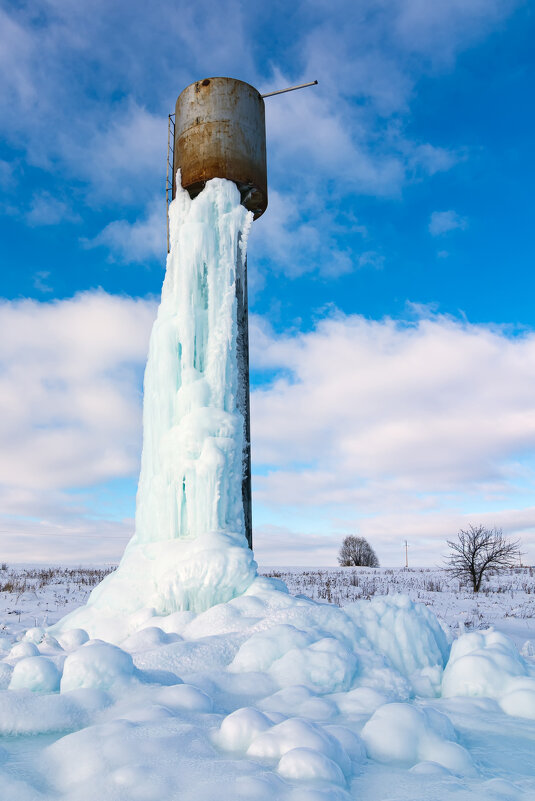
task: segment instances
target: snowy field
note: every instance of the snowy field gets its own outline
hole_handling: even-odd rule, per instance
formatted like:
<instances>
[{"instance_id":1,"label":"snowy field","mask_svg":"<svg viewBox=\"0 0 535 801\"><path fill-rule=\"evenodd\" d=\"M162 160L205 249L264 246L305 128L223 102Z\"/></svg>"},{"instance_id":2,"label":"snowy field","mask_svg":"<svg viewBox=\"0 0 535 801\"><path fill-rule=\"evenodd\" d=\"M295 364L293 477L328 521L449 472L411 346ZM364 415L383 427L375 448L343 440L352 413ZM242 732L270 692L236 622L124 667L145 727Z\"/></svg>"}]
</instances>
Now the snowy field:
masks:
<instances>
[{"instance_id":1,"label":"snowy field","mask_svg":"<svg viewBox=\"0 0 535 801\"><path fill-rule=\"evenodd\" d=\"M441 569L431 568L357 568L316 568L312 567L274 568L260 570L263 575L283 580L292 595L305 595L311 599L343 606L358 600L368 600L376 596L392 594L406 594L411 600L427 605L455 636L462 630L484 629L493 626L513 639L520 650L529 650L531 639L535 648L535 567L525 567L513 569L487 577L479 594L475 594L467 587ZM51 625L68 613L85 603L91 590L115 565L96 568L79 567L8 566L0 564L0 631L16 636L31 627Z\"/></svg>"},{"instance_id":2,"label":"snowy field","mask_svg":"<svg viewBox=\"0 0 535 801\"><path fill-rule=\"evenodd\" d=\"M292 595L303 594L317 600L330 602L342 606L361 599L369 599L378 595L406 594L414 601L429 606L436 616L447 625L454 637L462 630L484 629L493 626L513 639L521 650L524 645L529 651L529 642L532 638L535 646L535 567L521 567L485 577L479 594L474 594L468 586L449 576L445 570L433 568L389 568L369 569L330 568L321 570L316 568L268 569L264 571L265 575L281 578L287 585Z\"/></svg>"},{"instance_id":3,"label":"snowy field","mask_svg":"<svg viewBox=\"0 0 535 801\"><path fill-rule=\"evenodd\" d=\"M433 799L535 799L535 569L522 567L489 578L478 597L439 569L269 569L240 597L197 614L182 611L156 617L149 609L123 619L120 627L88 632L54 624L85 602L92 587L111 570L0 566L0 799L86 801L101 797L114 801L194 801L272 801L277 798L292 801L429 801Z\"/></svg>"}]
</instances>

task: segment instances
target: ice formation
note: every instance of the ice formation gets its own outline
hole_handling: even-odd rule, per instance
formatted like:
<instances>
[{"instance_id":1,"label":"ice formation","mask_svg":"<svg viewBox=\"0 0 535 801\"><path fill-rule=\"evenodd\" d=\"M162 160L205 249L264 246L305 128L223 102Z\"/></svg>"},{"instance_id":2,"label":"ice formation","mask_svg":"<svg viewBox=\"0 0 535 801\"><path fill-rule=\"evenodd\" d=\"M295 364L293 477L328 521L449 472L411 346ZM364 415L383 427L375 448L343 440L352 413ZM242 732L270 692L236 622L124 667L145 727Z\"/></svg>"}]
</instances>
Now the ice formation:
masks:
<instances>
[{"instance_id":1,"label":"ice formation","mask_svg":"<svg viewBox=\"0 0 535 801\"><path fill-rule=\"evenodd\" d=\"M166 614L180 609L200 611L244 592L256 574L256 564L246 542L242 493L244 438L244 419L239 402L240 381L237 348L238 335L236 290L243 292L247 239L253 215L240 204L240 195L233 182L213 178L194 201L180 188L170 208L170 251L159 310L152 331L144 384L143 451L137 498L135 534L126 549L118 570L94 590L86 607L76 612L65 625L92 629L91 621L149 607Z\"/></svg>"}]
</instances>

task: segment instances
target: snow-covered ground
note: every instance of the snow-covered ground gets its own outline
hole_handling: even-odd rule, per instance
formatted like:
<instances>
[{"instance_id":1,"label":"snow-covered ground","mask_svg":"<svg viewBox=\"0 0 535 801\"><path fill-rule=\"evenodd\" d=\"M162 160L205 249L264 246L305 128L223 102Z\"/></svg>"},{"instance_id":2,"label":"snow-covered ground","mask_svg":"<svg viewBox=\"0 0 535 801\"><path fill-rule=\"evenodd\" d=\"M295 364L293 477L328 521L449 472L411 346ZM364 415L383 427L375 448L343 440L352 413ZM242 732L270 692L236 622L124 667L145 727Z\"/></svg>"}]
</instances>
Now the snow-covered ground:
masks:
<instances>
[{"instance_id":1,"label":"snow-covered ground","mask_svg":"<svg viewBox=\"0 0 535 801\"><path fill-rule=\"evenodd\" d=\"M513 639L520 650L532 639L535 647L535 567L525 567L508 570L486 577L479 594L474 594L469 588L447 574L444 570L435 568L361 568L355 569L302 567L268 568L261 570L262 575L282 579L292 595L302 594L312 599L344 606L355 601L391 594L406 594L414 601L427 605L456 637L460 630L484 629L493 626ZM0 565L0 632L16 635L33 626L49 626L84 603L91 590L114 566L87 568Z\"/></svg>"},{"instance_id":2,"label":"snow-covered ground","mask_svg":"<svg viewBox=\"0 0 535 801\"><path fill-rule=\"evenodd\" d=\"M87 632L53 624L85 601L91 588L107 570L0 566L0 799L82 801L103 797L112 801L288 799L294 801L477 799L535 799L535 570L524 567L491 577L477 597L439 570L269 569L241 596L200 613L182 612L156 616L148 610L125 617L120 634L114 629Z\"/></svg>"}]
</instances>

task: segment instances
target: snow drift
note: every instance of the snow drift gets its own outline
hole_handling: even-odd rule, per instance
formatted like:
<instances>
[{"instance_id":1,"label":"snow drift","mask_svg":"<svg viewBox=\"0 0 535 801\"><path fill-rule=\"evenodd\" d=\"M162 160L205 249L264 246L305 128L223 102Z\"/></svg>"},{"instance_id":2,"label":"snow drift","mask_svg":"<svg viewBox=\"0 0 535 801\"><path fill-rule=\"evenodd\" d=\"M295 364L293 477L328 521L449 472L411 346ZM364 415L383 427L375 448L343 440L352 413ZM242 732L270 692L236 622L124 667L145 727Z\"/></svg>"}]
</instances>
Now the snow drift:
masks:
<instances>
[{"instance_id":1,"label":"snow drift","mask_svg":"<svg viewBox=\"0 0 535 801\"><path fill-rule=\"evenodd\" d=\"M259 577L239 596L198 613L186 609L159 615L151 608L123 615L120 628L103 617L100 635L108 625L115 643L90 638L82 629L63 630L57 639L44 629L30 629L20 642L4 643L0 671L5 689L0 692L0 733L8 738L0 769L0 784L11 797L64 801L83 801L102 796L114 801L159 801L163 797L179 800L264 801L347 801L351 798L450 799L455 790L463 798L528 798L535 789L535 776L526 778L530 760L514 761L497 775L495 766L508 742L506 720L512 715L530 716L530 698L535 686L532 669L507 638L493 631L465 634L453 642L429 610L401 595L353 603L343 608L289 595L281 581ZM21 772L13 735L46 735L48 739L34 740L41 753L31 773ZM524 719L528 747L535 724ZM486 741L478 740L486 727L491 730ZM522 787L512 783L523 770ZM517 750L521 741L517 733L511 741ZM467 737L467 719L473 728Z\"/></svg>"}]
</instances>

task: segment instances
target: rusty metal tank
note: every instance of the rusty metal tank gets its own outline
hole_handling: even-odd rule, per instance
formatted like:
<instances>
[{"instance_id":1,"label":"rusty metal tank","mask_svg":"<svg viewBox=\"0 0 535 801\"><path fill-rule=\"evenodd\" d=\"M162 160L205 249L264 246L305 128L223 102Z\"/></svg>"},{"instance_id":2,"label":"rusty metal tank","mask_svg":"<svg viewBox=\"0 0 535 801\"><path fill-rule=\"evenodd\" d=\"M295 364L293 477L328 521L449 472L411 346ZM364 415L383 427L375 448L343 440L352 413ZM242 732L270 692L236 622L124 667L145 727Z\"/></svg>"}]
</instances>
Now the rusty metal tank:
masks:
<instances>
[{"instance_id":1,"label":"rusty metal tank","mask_svg":"<svg viewBox=\"0 0 535 801\"><path fill-rule=\"evenodd\" d=\"M201 192L207 181L214 177L225 178L234 182L239 188L243 205L252 211L256 220L267 209L267 189L265 111L263 98L254 87L242 81L225 77L215 77L198 81L185 88L178 97L175 108L173 198L176 191L176 170L181 169L181 185L194 197Z\"/></svg>"}]
</instances>

